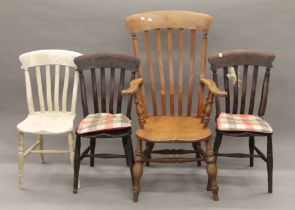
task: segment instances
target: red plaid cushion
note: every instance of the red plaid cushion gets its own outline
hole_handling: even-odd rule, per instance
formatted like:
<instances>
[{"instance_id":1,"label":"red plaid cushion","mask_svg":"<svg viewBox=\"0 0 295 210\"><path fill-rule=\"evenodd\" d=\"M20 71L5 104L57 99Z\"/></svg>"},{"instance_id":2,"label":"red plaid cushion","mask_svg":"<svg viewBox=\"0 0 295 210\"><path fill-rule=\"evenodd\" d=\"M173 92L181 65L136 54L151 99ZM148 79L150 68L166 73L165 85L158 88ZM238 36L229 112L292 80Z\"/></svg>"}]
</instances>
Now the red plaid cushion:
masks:
<instances>
[{"instance_id":1,"label":"red plaid cushion","mask_svg":"<svg viewBox=\"0 0 295 210\"><path fill-rule=\"evenodd\" d=\"M77 133L82 134L99 131L114 130L116 130L131 127L131 120L123 114L119 114L101 113L97 113L95 114L91 114L89 115L85 118L80 121L77 131Z\"/></svg>"},{"instance_id":2,"label":"red plaid cushion","mask_svg":"<svg viewBox=\"0 0 295 210\"><path fill-rule=\"evenodd\" d=\"M251 132L268 133L272 133L273 131L272 127L265 121L261 118L257 116L253 115L237 114L230 114L222 112L221 112L217 120L217 129L223 131L244 131Z\"/></svg>"}]
</instances>

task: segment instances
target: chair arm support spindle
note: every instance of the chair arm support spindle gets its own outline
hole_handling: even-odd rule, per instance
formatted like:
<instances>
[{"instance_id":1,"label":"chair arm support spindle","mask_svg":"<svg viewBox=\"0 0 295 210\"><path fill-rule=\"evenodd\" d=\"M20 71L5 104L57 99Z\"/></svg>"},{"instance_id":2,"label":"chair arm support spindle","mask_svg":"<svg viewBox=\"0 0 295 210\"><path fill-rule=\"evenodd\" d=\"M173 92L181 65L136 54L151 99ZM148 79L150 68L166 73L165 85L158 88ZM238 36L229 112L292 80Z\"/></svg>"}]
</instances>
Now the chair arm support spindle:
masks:
<instances>
[{"instance_id":1,"label":"chair arm support spindle","mask_svg":"<svg viewBox=\"0 0 295 210\"><path fill-rule=\"evenodd\" d=\"M122 90L122 94L134 95L135 96L136 112L138 117L138 121L141 129L144 129L144 114L143 103L143 99L141 98L139 90L144 81L143 78L137 78L139 79L135 79L130 82L130 86L128 89Z\"/></svg>"},{"instance_id":2,"label":"chair arm support spindle","mask_svg":"<svg viewBox=\"0 0 295 210\"><path fill-rule=\"evenodd\" d=\"M212 107L214 96L221 96L225 97L227 96L227 92L220 90L216 85L214 81L209 79L202 78L201 77L200 82L207 87L209 91L206 100L203 113L205 114L202 117L203 128L207 128L209 123L212 111Z\"/></svg>"}]
</instances>

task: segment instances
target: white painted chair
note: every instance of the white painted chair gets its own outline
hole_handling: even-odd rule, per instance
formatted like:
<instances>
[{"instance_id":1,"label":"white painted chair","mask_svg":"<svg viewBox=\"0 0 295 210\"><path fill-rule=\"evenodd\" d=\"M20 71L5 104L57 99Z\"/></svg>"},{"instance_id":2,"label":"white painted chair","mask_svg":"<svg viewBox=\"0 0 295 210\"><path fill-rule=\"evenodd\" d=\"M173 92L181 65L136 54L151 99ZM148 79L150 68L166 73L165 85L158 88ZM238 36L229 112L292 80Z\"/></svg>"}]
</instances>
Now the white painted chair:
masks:
<instances>
[{"instance_id":1,"label":"white painted chair","mask_svg":"<svg viewBox=\"0 0 295 210\"><path fill-rule=\"evenodd\" d=\"M18 176L20 189L24 188L23 180L24 168L24 158L29 155L35 153L40 154L41 162L44 162L44 154L69 154L71 163L73 166L74 156L74 146L73 123L76 113L76 107L77 93L79 80L77 71L75 72L76 66L74 62L74 58L82 54L76 52L63 50L41 50L24 53L19 58L22 65L21 67L24 71L25 75L26 91L26 95L29 113L26 119L17 125L18 137ZM68 138L69 150L44 150L43 145L43 134L67 134ZM30 147L26 150L24 150L24 133L37 134L37 141ZM69 109L67 109L69 87L70 73L74 74L71 105ZM33 93L30 75L34 70L36 75L37 90L38 94L33 94ZM46 104L44 98L41 72L45 73L46 82ZM64 75L62 93L61 108L60 105L60 75ZM54 92L52 96L51 76L53 70L54 72ZM39 111L34 105L34 98L39 98Z\"/></svg>"}]
</instances>

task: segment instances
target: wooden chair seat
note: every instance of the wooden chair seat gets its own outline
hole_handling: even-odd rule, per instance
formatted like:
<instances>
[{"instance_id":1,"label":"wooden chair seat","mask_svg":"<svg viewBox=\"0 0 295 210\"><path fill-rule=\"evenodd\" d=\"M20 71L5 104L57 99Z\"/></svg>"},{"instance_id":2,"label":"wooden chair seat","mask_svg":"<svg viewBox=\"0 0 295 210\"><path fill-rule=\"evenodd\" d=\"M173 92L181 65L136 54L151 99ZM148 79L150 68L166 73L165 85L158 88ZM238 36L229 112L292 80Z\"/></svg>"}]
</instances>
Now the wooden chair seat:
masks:
<instances>
[{"instance_id":1,"label":"wooden chair seat","mask_svg":"<svg viewBox=\"0 0 295 210\"><path fill-rule=\"evenodd\" d=\"M145 119L145 125L144 129L138 129L136 133L137 138L148 141L153 142L191 142L202 141L207 139L211 137L212 131L208 128L204 129L200 118L185 116L150 116Z\"/></svg>"},{"instance_id":2,"label":"wooden chair seat","mask_svg":"<svg viewBox=\"0 0 295 210\"><path fill-rule=\"evenodd\" d=\"M27 118L17 125L17 127L21 132L39 134L57 134L71 132L73 129L73 121L75 117L75 114L71 112L67 112L63 113L59 112L35 112L35 113L28 115Z\"/></svg>"}]
</instances>

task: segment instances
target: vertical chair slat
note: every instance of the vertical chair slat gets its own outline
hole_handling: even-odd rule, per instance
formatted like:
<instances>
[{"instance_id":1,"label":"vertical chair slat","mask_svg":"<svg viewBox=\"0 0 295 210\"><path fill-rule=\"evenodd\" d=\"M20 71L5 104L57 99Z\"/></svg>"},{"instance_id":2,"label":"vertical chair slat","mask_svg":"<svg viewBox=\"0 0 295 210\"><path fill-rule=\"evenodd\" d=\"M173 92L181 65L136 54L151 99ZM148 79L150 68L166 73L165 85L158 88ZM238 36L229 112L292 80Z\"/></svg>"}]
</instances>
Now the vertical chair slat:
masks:
<instances>
[{"instance_id":1,"label":"vertical chair slat","mask_svg":"<svg viewBox=\"0 0 295 210\"><path fill-rule=\"evenodd\" d=\"M217 115L219 115L220 111L220 102L219 97L215 97L216 114ZM216 84L218 88L218 81L217 70L215 69L213 69L213 80Z\"/></svg>"},{"instance_id":2,"label":"vertical chair slat","mask_svg":"<svg viewBox=\"0 0 295 210\"><path fill-rule=\"evenodd\" d=\"M247 87L247 81L248 69L248 65L244 65L243 74L242 86L242 90L241 101L240 114L244 114L245 108L246 97Z\"/></svg>"},{"instance_id":3,"label":"vertical chair slat","mask_svg":"<svg viewBox=\"0 0 295 210\"><path fill-rule=\"evenodd\" d=\"M93 97L94 109L94 113L98 113L99 112L98 103L97 87L96 75L95 68L91 68L91 73L92 89Z\"/></svg>"},{"instance_id":4,"label":"vertical chair slat","mask_svg":"<svg viewBox=\"0 0 295 210\"><path fill-rule=\"evenodd\" d=\"M66 112L67 108L67 98L68 92L69 76L69 66L65 66L64 84L63 89L62 104L62 111L65 112Z\"/></svg>"},{"instance_id":5,"label":"vertical chair slat","mask_svg":"<svg viewBox=\"0 0 295 210\"><path fill-rule=\"evenodd\" d=\"M256 88L257 81L258 71L258 66L256 65L255 64L254 68L252 80L251 92L250 99L249 111L248 112L249 114L253 114L255 100Z\"/></svg>"},{"instance_id":6,"label":"vertical chair slat","mask_svg":"<svg viewBox=\"0 0 295 210\"><path fill-rule=\"evenodd\" d=\"M59 81L60 75L59 77L60 73L60 67L59 65L55 65L55 79L54 94L54 109L55 111L59 111Z\"/></svg>"},{"instance_id":7,"label":"vertical chair slat","mask_svg":"<svg viewBox=\"0 0 295 210\"><path fill-rule=\"evenodd\" d=\"M32 90L30 76L28 70L29 69L25 69L25 77L26 89L26 93L28 108L29 114L33 114L34 112L34 103L33 101Z\"/></svg>"},{"instance_id":8,"label":"vertical chair slat","mask_svg":"<svg viewBox=\"0 0 295 210\"><path fill-rule=\"evenodd\" d=\"M169 74L170 92L169 90L170 96L170 114L173 115L174 115L174 73L173 56L173 44L172 29L170 28L168 28L168 39L167 37L168 45L168 60L169 70Z\"/></svg>"},{"instance_id":9,"label":"vertical chair slat","mask_svg":"<svg viewBox=\"0 0 295 210\"><path fill-rule=\"evenodd\" d=\"M158 63L158 67L160 79L160 90L162 109L162 114L165 115L166 113L166 97L165 82L165 78L163 64L162 54L161 33L160 29L156 29L156 45L157 51Z\"/></svg>"},{"instance_id":10,"label":"vertical chair slat","mask_svg":"<svg viewBox=\"0 0 295 210\"><path fill-rule=\"evenodd\" d=\"M115 69L113 68L111 68L110 86L110 91L109 106L109 112L112 113L113 113L113 108L114 98L115 82Z\"/></svg>"},{"instance_id":11,"label":"vertical chair slat","mask_svg":"<svg viewBox=\"0 0 295 210\"><path fill-rule=\"evenodd\" d=\"M190 116L191 114L192 105L193 89L195 73L195 50L196 42L195 44L196 36L196 32L195 30L191 30L190 37L190 65L188 87L188 94L187 111L187 115Z\"/></svg>"},{"instance_id":12,"label":"vertical chair slat","mask_svg":"<svg viewBox=\"0 0 295 210\"><path fill-rule=\"evenodd\" d=\"M106 111L106 84L105 73L105 69L103 68L102 67L100 73L101 71L101 108L103 113L107 112Z\"/></svg>"},{"instance_id":13,"label":"vertical chair slat","mask_svg":"<svg viewBox=\"0 0 295 210\"><path fill-rule=\"evenodd\" d=\"M118 92L117 101L117 111L115 112L120 113L121 113L122 99L122 92L121 92L124 88L125 73L125 69L121 69L120 75L120 79Z\"/></svg>"},{"instance_id":14,"label":"vertical chair slat","mask_svg":"<svg viewBox=\"0 0 295 210\"><path fill-rule=\"evenodd\" d=\"M48 111L53 111L52 100L51 85L51 78L50 69L50 65L46 65L45 69L46 73L46 93L47 105Z\"/></svg>"},{"instance_id":15,"label":"vertical chair slat","mask_svg":"<svg viewBox=\"0 0 295 210\"><path fill-rule=\"evenodd\" d=\"M184 53L184 29L180 28L182 29L179 29L179 73L178 80L179 78L178 85L178 115L182 115L183 109L182 109L183 91L183 71Z\"/></svg>"},{"instance_id":16,"label":"vertical chair slat","mask_svg":"<svg viewBox=\"0 0 295 210\"><path fill-rule=\"evenodd\" d=\"M131 119L131 115L132 103L133 95L129 95L128 98L127 112L126 116L130 119ZM131 76L130 82L131 81L135 78L135 72L133 72Z\"/></svg>"},{"instance_id":17,"label":"vertical chair slat","mask_svg":"<svg viewBox=\"0 0 295 210\"><path fill-rule=\"evenodd\" d=\"M155 83L154 72L152 56L151 46L150 45L149 32L147 31L144 32L145 44L146 54L147 58L147 62L148 66L149 74L150 79L149 79L151 90L152 99L153 109L153 115L157 115L157 109L156 92Z\"/></svg>"},{"instance_id":18,"label":"vertical chair slat","mask_svg":"<svg viewBox=\"0 0 295 210\"><path fill-rule=\"evenodd\" d=\"M269 82L270 72L270 68L268 67L267 66L266 71L264 77L262 89L261 98L259 108L258 114L259 116L263 116L265 112L267 102L268 94Z\"/></svg>"},{"instance_id":19,"label":"vertical chair slat","mask_svg":"<svg viewBox=\"0 0 295 210\"><path fill-rule=\"evenodd\" d=\"M78 88L79 80L79 76L78 72L75 72L74 75L74 81L72 95L71 111L72 113L76 113L76 106L77 96Z\"/></svg>"},{"instance_id":20,"label":"vertical chair slat","mask_svg":"<svg viewBox=\"0 0 295 210\"><path fill-rule=\"evenodd\" d=\"M85 118L89 113L87 101L87 95L86 88L85 84L84 75L82 71L79 71L80 85L81 94L82 104L83 114Z\"/></svg>"},{"instance_id":21,"label":"vertical chair slat","mask_svg":"<svg viewBox=\"0 0 295 210\"><path fill-rule=\"evenodd\" d=\"M238 72L238 66L236 65L235 64L234 69L236 76L237 80L233 87L233 97L234 95L233 102L233 114L237 114L238 106L238 91L239 93L238 80L239 77Z\"/></svg>"},{"instance_id":22,"label":"vertical chair slat","mask_svg":"<svg viewBox=\"0 0 295 210\"><path fill-rule=\"evenodd\" d=\"M45 112L45 106L44 102L43 89L41 75L40 66L36 66L36 72L37 86L39 101L40 106L40 110L41 112Z\"/></svg>"},{"instance_id":23,"label":"vertical chair slat","mask_svg":"<svg viewBox=\"0 0 295 210\"><path fill-rule=\"evenodd\" d=\"M132 44L134 52L134 55L139 58L140 58L140 50L138 45L138 41L137 38L136 33L132 33ZM147 114L146 96L145 89L145 88L143 84L140 89L140 93L142 97L143 101L144 116L148 115ZM142 64L140 64L138 68L138 77L141 77L142 79L143 75L142 68Z\"/></svg>"},{"instance_id":24,"label":"vertical chair slat","mask_svg":"<svg viewBox=\"0 0 295 210\"><path fill-rule=\"evenodd\" d=\"M227 93L227 97L225 99L225 104L226 112L229 113L230 113L230 97L229 82L227 76L228 72L228 68L226 67L223 68L224 76L224 89Z\"/></svg>"},{"instance_id":25,"label":"vertical chair slat","mask_svg":"<svg viewBox=\"0 0 295 210\"><path fill-rule=\"evenodd\" d=\"M202 47L201 56L200 73L200 78L204 78L206 75L206 65L207 45L208 45L207 38L207 32L204 32L202 38ZM199 82L198 95L198 109L197 116L204 116L205 113L203 113L204 97L204 85Z\"/></svg>"}]
</instances>

